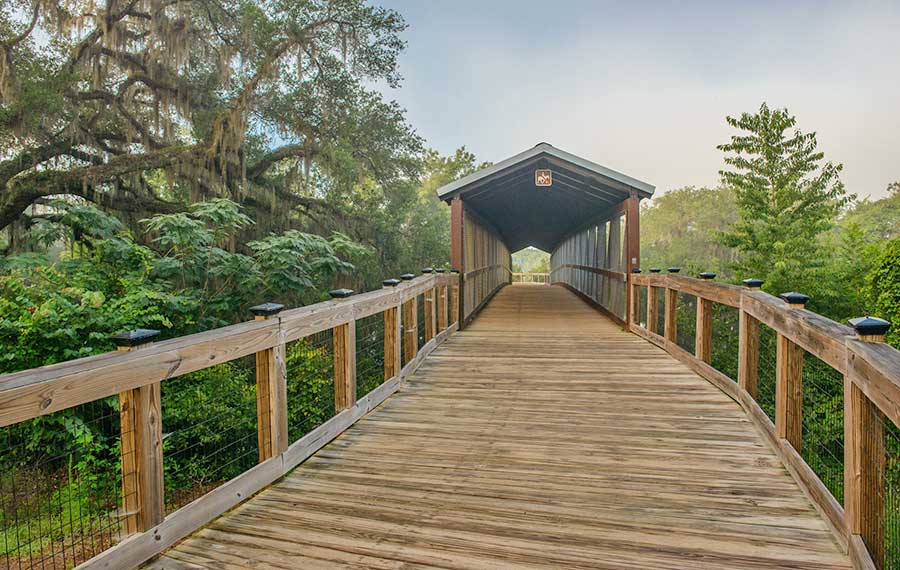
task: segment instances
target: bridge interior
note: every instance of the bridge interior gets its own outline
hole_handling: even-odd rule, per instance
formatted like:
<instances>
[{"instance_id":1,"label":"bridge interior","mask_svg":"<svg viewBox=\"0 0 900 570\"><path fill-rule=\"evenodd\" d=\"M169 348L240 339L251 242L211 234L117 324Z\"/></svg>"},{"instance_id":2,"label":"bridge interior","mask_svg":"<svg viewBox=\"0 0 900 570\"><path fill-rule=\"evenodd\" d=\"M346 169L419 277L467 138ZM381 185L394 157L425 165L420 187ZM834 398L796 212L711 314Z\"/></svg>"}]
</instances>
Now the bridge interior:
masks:
<instances>
[{"instance_id":1,"label":"bridge interior","mask_svg":"<svg viewBox=\"0 0 900 570\"><path fill-rule=\"evenodd\" d=\"M757 569L762 568L827 569L850 568L826 524L736 403L668 354L622 328L564 288L539 285L504 286L465 331L456 334L435 350L397 393L275 485L205 527L148 566L155 569L240 568L520 569L573 568Z\"/></svg>"}]
</instances>

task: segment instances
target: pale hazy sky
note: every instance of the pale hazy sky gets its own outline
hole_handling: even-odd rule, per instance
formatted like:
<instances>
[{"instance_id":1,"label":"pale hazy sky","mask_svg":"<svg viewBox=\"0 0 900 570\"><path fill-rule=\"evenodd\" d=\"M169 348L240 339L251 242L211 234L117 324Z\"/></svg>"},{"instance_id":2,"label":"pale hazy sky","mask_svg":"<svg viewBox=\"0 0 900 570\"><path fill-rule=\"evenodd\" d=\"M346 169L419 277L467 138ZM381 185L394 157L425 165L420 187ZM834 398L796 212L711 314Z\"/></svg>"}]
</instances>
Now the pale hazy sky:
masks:
<instances>
[{"instance_id":1,"label":"pale hazy sky","mask_svg":"<svg viewBox=\"0 0 900 570\"><path fill-rule=\"evenodd\" d=\"M686 185L715 185L723 156L714 146L727 141L730 131L723 117L755 110L764 99L772 106L789 108L804 131L816 130L827 159L845 164L843 179L849 190L863 196L884 197L887 183L900 180L900 2L749 1L619 2L560 0L373 0L378 4L397 9L411 25L404 36L409 45L401 60L402 88L385 92L408 110L408 118L430 145L445 154L464 144L482 160L498 161L543 141L656 185L658 192Z\"/></svg>"}]
</instances>

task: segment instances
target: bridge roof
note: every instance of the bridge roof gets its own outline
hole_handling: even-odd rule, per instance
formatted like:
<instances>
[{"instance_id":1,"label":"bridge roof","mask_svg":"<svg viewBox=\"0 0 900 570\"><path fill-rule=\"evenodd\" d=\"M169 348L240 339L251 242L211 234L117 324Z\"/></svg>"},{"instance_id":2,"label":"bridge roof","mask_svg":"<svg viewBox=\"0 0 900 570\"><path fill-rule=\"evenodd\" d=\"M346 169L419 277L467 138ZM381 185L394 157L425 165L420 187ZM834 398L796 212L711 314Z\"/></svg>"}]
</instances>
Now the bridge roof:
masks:
<instances>
[{"instance_id":1,"label":"bridge roof","mask_svg":"<svg viewBox=\"0 0 900 570\"><path fill-rule=\"evenodd\" d=\"M641 198L649 198L656 187L647 183L542 142L534 147L439 188L436 193L443 200L448 201L457 196L462 196L468 209L473 210L492 225L501 235L510 251L515 251L531 244L549 252L570 231L605 212L634 193ZM536 186L536 170L551 170L553 184L549 187Z\"/></svg>"}]
</instances>

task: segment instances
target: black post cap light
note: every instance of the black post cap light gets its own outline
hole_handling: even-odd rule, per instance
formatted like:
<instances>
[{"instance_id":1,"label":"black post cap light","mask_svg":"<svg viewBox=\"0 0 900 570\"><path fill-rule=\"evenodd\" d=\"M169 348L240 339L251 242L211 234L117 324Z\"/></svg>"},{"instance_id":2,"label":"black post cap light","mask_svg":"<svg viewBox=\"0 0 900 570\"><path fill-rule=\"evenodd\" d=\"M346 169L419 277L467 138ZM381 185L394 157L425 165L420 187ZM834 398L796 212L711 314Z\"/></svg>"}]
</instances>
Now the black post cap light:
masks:
<instances>
[{"instance_id":1,"label":"black post cap light","mask_svg":"<svg viewBox=\"0 0 900 570\"><path fill-rule=\"evenodd\" d=\"M890 321L874 317L866 316L848 320L849 324L854 328L857 334L862 340L882 342L884 337L891 325Z\"/></svg>"},{"instance_id":2,"label":"black post cap light","mask_svg":"<svg viewBox=\"0 0 900 570\"><path fill-rule=\"evenodd\" d=\"M350 297L354 292L353 290L345 288L339 288L341 289L336 289L329 292L330 296L335 299L344 299Z\"/></svg>"},{"instance_id":3,"label":"black post cap light","mask_svg":"<svg viewBox=\"0 0 900 570\"><path fill-rule=\"evenodd\" d=\"M444 268L438 268L434 270L436 271L434 272L439 273L445 273L446 271L446 269Z\"/></svg>"},{"instance_id":4,"label":"black post cap light","mask_svg":"<svg viewBox=\"0 0 900 570\"><path fill-rule=\"evenodd\" d=\"M649 269L649 271L652 273L660 273L661 271L661 269L656 267L654 267Z\"/></svg>"},{"instance_id":5,"label":"black post cap light","mask_svg":"<svg viewBox=\"0 0 900 570\"><path fill-rule=\"evenodd\" d=\"M385 279L382 283L384 287L396 287L401 281L398 279L394 278L388 278L390 279Z\"/></svg>"},{"instance_id":6,"label":"black post cap light","mask_svg":"<svg viewBox=\"0 0 900 570\"><path fill-rule=\"evenodd\" d=\"M451 271L451 273L459 274L460 272L460 270L456 268L453 268L449 271Z\"/></svg>"},{"instance_id":7,"label":"black post cap light","mask_svg":"<svg viewBox=\"0 0 900 570\"><path fill-rule=\"evenodd\" d=\"M425 274L429 274L434 272L434 269L431 267L427 267L422 269L422 273Z\"/></svg>"},{"instance_id":8,"label":"black post cap light","mask_svg":"<svg viewBox=\"0 0 900 570\"><path fill-rule=\"evenodd\" d=\"M415 275L410 273L406 273L401 275L401 279L405 281L407 281L411 280L415 278Z\"/></svg>"},{"instance_id":9,"label":"black post cap light","mask_svg":"<svg viewBox=\"0 0 900 570\"><path fill-rule=\"evenodd\" d=\"M639 268L632 268L632 273L639 274L643 271Z\"/></svg>"},{"instance_id":10,"label":"black post cap light","mask_svg":"<svg viewBox=\"0 0 900 570\"><path fill-rule=\"evenodd\" d=\"M152 338L159 334L160 330L139 328L118 333L111 336L111 338L118 348L133 348L151 342Z\"/></svg>"},{"instance_id":11,"label":"black post cap light","mask_svg":"<svg viewBox=\"0 0 900 570\"><path fill-rule=\"evenodd\" d=\"M788 292L778 295L792 308L804 308L810 297L804 294L797 292Z\"/></svg>"},{"instance_id":12,"label":"black post cap light","mask_svg":"<svg viewBox=\"0 0 900 570\"><path fill-rule=\"evenodd\" d=\"M679 273L681 269L680 267L669 267L668 270L669 273Z\"/></svg>"},{"instance_id":13,"label":"black post cap light","mask_svg":"<svg viewBox=\"0 0 900 570\"><path fill-rule=\"evenodd\" d=\"M277 303L268 302L248 308L255 317L269 317L278 313L284 309L285 305Z\"/></svg>"},{"instance_id":14,"label":"black post cap light","mask_svg":"<svg viewBox=\"0 0 900 570\"><path fill-rule=\"evenodd\" d=\"M699 274L699 278L706 280L711 280L715 278L717 273L713 272L703 272Z\"/></svg>"},{"instance_id":15,"label":"black post cap light","mask_svg":"<svg viewBox=\"0 0 900 570\"><path fill-rule=\"evenodd\" d=\"M753 289L759 289L764 284L764 280L753 278L743 279L742 283L748 288Z\"/></svg>"}]
</instances>

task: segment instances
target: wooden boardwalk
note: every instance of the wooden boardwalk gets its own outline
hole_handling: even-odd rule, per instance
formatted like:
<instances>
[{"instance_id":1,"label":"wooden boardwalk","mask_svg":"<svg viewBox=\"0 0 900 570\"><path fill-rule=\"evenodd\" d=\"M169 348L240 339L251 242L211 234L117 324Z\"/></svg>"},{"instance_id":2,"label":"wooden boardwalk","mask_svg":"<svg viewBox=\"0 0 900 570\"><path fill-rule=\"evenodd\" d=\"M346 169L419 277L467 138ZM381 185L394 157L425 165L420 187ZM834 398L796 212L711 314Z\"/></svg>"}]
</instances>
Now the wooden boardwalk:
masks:
<instances>
[{"instance_id":1,"label":"wooden boardwalk","mask_svg":"<svg viewBox=\"0 0 900 570\"><path fill-rule=\"evenodd\" d=\"M851 568L822 519L734 402L666 353L613 324L563 288L527 285L504 288L470 327L436 350L401 391L277 484L184 541L150 566L160 569L227 568L524 569L750 569L773 568L816 569Z\"/></svg>"}]
</instances>

